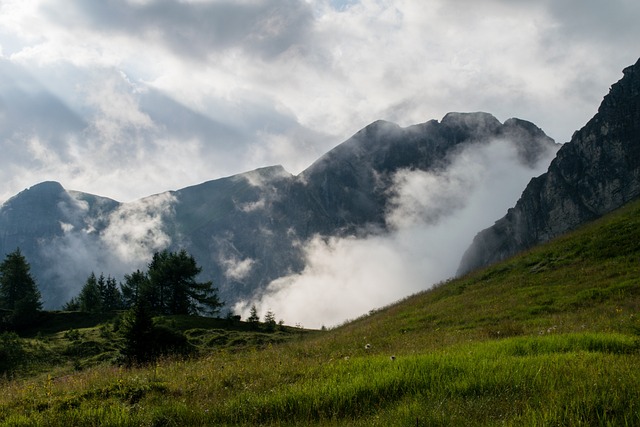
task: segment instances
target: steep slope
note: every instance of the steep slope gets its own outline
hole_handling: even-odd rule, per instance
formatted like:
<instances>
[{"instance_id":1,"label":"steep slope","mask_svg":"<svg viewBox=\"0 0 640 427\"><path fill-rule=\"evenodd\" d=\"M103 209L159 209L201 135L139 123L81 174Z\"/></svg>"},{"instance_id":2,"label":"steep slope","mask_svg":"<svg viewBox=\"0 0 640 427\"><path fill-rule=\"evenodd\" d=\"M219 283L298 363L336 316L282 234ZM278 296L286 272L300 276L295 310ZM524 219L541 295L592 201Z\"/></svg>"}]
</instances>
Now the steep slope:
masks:
<instances>
[{"instance_id":1,"label":"steep slope","mask_svg":"<svg viewBox=\"0 0 640 427\"><path fill-rule=\"evenodd\" d=\"M515 206L493 226L479 233L462 259L459 270L461 274L506 258L520 251L550 239L615 209L640 196L640 59L636 64L625 69L623 78L611 87L610 93L605 97L596 115L561 148L545 174L532 180Z\"/></svg>"},{"instance_id":2,"label":"steep slope","mask_svg":"<svg viewBox=\"0 0 640 427\"><path fill-rule=\"evenodd\" d=\"M214 281L225 300L248 294L257 287L264 285L276 275L292 268L300 268L299 248L295 245L295 234L291 232L291 223L280 211L280 202L299 210L304 207L288 197L288 189L295 178L280 166L273 166L205 183L176 191L175 214L168 223L173 230L171 248L185 248L192 253L203 267L203 275Z\"/></svg>"}]
</instances>

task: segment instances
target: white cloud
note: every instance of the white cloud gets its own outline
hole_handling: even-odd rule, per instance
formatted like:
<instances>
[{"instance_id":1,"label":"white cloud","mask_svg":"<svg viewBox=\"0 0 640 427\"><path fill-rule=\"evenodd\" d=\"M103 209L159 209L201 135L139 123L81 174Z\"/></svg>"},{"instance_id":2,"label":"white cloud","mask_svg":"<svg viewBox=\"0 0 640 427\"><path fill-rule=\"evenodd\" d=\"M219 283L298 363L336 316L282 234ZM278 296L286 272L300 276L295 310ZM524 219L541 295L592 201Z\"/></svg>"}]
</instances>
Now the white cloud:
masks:
<instances>
[{"instance_id":1,"label":"white cloud","mask_svg":"<svg viewBox=\"0 0 640 427\"><path fill-rule=\"evenodd\" d=\"M115 256L129 264L135 265L150 259L154 252L164 249L171 243L170 238L163 228L163 220L173 215L173 206L176 200L173 194L167 192L123 205L109 216L109 227L101 233L101 239Z\"/></svg>"},{"instance_id":2,"label":"white cloud","mask_svg":"<svg viewBox=\"0 0 640 427\"><path fill-rule=\"evenodd\" d=\"M250 273L252 268L256 261L250 258L240 259L235 256L224 258L220 257L219 262L224 270L224 275L229 279L237 281L241 281L247 277Z\"/></svg>"},{"instance_id":3,"label":"white cloud","mask_svg":"<svg viewBox=\"0 0 640 427\"><path fill-rule=\"evenodd\" d=\"M514 204L529 179L543 172L549 164L554 153L550 152L541 158L535 168L524 166L518 160L516 147L506 140L496 140L488 144L471 146L457 155L450 167L443 171L428 172L400 170L395 177L396 188L393 209L386 215L393 232L364 239L348 238L315 238L305 244L306 267L303 272L275 280L255 299L238 303L234 309L246 316L251 305L255 304L265 310L269 308L290 324L300 323L306 327L316 327L334 325L425 289L454 275L460 258L477 231L489 225Z\"/></svg>"},{"instance_id":4,"label":"white cloud","mask_svg":"<svg viewBox=\"0 0 640 427\"><path fill-rule=\"evenodd\" d=\"M627 65L638 59L640 1L546 0L304 0L229 1L209 0L107 0L98 2L49 0L0 0L0 183L0 202L40 181L55 180L70 188L126 201L273 164L282 164L286 170L296 174L325 152L377 118L408 125L444 116L449 111L488 111L502 120L516 116L533 122L558 141L563 143L596 112L599 102ZM430 218L443 225L437 209L423 195L461 207L458 214L461 248L480 227L480 216L486 224L500 216L525 184L514 179L509 202L495 213L479 202L489 191L473 179L491 171L469 169L478 175L398 175L398 202L411 216L388 216L399 233L376 243L390 245L410 257L403 232ZM315 243L309 251L311 275L333 252L355 257L371 248L361 241ZM467 185L477 185L471 201L462 200L451 192ZM414 235L428 241L440 238L434 229L420 226ZM436 183L449 192L427 192ZM407 278L410 290L419 287L415 280ZM68 244L69 256L81 245ZM427 275L420 287L433 278Z\"/></svg>"}]
</instances>

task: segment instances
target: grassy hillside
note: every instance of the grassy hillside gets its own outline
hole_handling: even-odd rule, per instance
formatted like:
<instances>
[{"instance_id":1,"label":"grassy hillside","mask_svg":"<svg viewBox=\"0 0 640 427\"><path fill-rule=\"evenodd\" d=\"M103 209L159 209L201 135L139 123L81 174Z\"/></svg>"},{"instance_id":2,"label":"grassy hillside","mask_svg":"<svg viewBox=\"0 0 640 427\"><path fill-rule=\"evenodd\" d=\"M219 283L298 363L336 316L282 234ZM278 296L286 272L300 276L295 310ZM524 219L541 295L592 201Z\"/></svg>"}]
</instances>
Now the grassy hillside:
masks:
<instances>
[{"instance_id":1,"label":"grassy hillside","mask_svg":"<svg viewBox=\"0 0 640 427\"><path fill-rule=\"evenodd\" d=\"M215 325L181 325L190 337L210 344L193 360L166 360L146 368L126 369L103 363L77 372L67 369L4 382L0 387L0 425L219 425L424 426L475 425L640 425L640 312L640 201L628 206L576 232L500 264L447 283L329 331L288 337L285 343L270 342L241 346L229 345L232 332Z\"/></svg>"}]
</instances>

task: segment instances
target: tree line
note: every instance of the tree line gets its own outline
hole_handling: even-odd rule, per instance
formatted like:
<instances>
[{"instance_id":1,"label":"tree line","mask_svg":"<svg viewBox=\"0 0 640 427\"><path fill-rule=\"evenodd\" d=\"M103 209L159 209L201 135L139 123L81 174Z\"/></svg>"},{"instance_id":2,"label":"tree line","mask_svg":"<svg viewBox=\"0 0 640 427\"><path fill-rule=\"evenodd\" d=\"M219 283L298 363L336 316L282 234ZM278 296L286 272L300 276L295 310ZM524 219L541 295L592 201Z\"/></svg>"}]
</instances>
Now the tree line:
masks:
<instances>
[{"instance_id":1,"label":"tree line","mask_svg":"<svg viewBox=\"0 0 640 427\"><path fill-rule=\"evenodd\" d=\"M103 273L98 277L92 272L78 295L64 305L63 309L68 311L107 312L132 308L142 301L152 313L162 315L215 315L223 304L218 298L217 291L210 281L200 283L195 279L201 271L194 258L184 250L177 252L163 251L155 253L146 271L137 270L124 276L124 282L118 285L115 279L109 276L105 278Z\"/></svg>"},{"instance_id":2,"label":"tree line","mask_svg":"<svg viewBox=\"0 0 640 427\"><path fill-rule=\"evenodd\" d=\"M64 305L63 310L93 312L109 312L132 309L140 304L145 304L144 309L150 313L160 315L215 315L223 305L211 281L200 282L195 279L201 271L194 258L184 250L173 252L165 250L154 254L145 271L138 270L124 276L124 282L117 283L116 279L109 276L90 274L79 293ZM29 324L34 318L34 314L42 310L41 294L30 272L30 266L19 248L8 254L0 265L0 329L15 329Z\"/></svg>"}]
</instances>

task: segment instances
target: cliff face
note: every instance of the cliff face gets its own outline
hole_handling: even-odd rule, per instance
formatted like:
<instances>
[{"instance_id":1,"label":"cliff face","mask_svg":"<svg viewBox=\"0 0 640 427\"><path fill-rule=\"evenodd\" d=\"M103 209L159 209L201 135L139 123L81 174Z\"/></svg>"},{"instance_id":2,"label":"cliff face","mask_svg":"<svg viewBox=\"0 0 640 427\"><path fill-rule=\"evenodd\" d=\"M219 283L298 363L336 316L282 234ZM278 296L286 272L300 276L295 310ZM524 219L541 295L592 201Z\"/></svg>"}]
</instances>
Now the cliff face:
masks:
<instances>
[{"instance_id":1,"label":"cliff face","mask_svg":"<svg viewBox=\"0 0 640 427\"><path fill-rule=\"evenodd\" d=\"M504 259L518 252L558 236L619 207L640 196L640 59L636 64L625 69L623 78L611 87L609 94L605 97L596 115L581 129L574 133L570 142L562 146L546 173L532 180L526 188L516 206L493 226L478 233L461 261L458 273L462 274Z\"/></svg>"}]
</instances>

